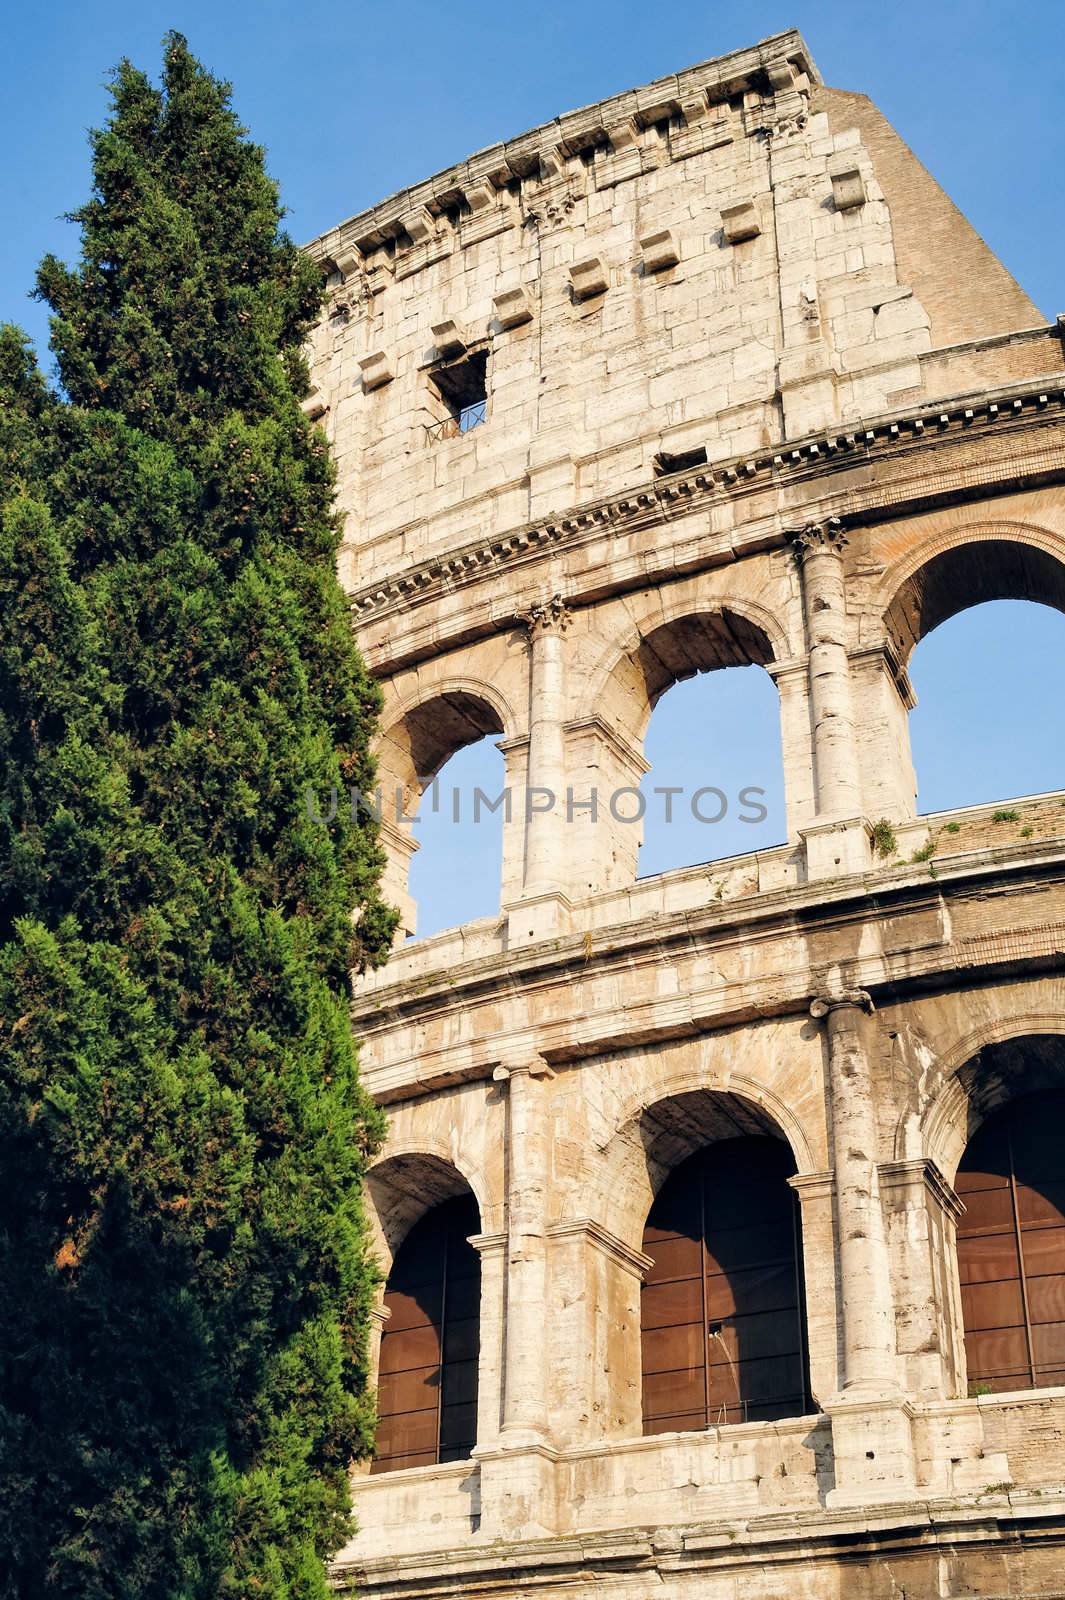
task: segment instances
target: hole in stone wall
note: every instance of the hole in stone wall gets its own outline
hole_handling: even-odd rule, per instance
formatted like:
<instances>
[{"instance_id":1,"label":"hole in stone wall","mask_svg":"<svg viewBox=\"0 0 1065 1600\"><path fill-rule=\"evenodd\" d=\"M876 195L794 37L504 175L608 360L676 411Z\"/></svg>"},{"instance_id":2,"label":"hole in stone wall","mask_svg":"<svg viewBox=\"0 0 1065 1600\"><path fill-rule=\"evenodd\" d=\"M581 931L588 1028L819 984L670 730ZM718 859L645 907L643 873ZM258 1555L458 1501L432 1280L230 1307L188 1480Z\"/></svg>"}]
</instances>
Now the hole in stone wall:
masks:
<instances>
[{"instance_id":1,"label":"hole in stone wall","mask_svg":"<svg viewBox=\"0 0 1065 1600\"><path fill-rule=\"evenodd\" d=\"M449 362L433 367L429 381L445 407L454 432L465 433L486 420L487 404L487 351L475 351Z\"/></svg>"}]
</instances>

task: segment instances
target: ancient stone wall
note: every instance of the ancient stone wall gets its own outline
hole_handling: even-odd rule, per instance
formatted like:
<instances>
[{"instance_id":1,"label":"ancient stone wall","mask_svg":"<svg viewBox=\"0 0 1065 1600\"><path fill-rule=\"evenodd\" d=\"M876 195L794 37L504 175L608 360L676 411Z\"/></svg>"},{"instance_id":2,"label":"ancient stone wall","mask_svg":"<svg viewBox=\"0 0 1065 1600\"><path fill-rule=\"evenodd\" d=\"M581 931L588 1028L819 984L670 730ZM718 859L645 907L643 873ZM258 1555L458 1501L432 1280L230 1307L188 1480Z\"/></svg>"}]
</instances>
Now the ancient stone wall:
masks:
<instances>
[{"instance_id":1,"label":"ancient stone wall","mask_svg":"<svg viewBox=\"0 0 1065 1600\"><path fill-rule=\"evenodd\" d=\"M388 967L357 982L353 1011L366 1080L390 1120L369 1193L384 1272L415 1221L439 1201L470 1191L478 1204L481 1277L477 1444L470 1459L354 1479L361 1532L337 1560L336 1581L370 1594L720 1596L1061 1595L1065 1390L970 1394L958 1269L956 1172L968 1139L997 1106L1065 1080L1065 802L1060 794L926 818L916 815L906 666L916 641L960 609L996 597L1065 605L1065 374L1060 341L867 100L826 89L794 32L578 112L479 155L331 231L311 247L332 275L309 403L334 443L351 534L341 559L361 644L385 691L380 759L389 891L403 911L401 940ZM656 1192L684 1158L739 1131L781 1140L792 1156L801 1223L811 1415L643 1436L640 1319L644 1226ZM680 677L746 662L769 673L779 693L788 836L782 847L639 880L639 831L591 799L640 782L654 703ZM421 940L407 881L422 790L459 748L487 734L501 742L510 792L498 915Z\"/></svg>"}]
</instances>

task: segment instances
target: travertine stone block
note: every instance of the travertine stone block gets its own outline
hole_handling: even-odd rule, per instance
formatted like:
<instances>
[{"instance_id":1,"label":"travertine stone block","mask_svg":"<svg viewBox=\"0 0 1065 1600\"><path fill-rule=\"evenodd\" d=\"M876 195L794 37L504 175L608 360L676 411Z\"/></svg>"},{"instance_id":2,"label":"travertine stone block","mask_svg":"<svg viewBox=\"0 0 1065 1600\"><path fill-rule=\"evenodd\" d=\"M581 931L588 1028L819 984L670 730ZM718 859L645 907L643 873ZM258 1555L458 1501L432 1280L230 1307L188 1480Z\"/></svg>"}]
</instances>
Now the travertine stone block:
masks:
<instances>
[{"instance_id":1,"label":"travertine stone block","mask_svg":"<svg viewBox=\"0 0 1065 1600\"><path fill-rule=\"evenodd\" d=\"M837 211L843 212L864 205L867 198L864 180L857 164L851 159L836 160L830 167L830 174L834 204Z\"/></svg>"},{"instance_id":2,"label":"travertine stone block","mask_svg":"<svg viewBox=\"0 0 1065 1600\"><path fill-rule=\"evenodd\" d=\"M461 354L468 346L468 337L462 324L454 319L449 318L433 324L431 330L435 348L440 357L449 357Z\"/></svg>"},{"instance_id":3,"label":"travertine stone block","mask_svg":"<svg viewBox=\"0 0 1065 1600\"><path fill-rule=\"evenodd\" d=\"M579 301L587 300L605 292L610 281L599 257L593 256L571 266L570 271L570 279L573 295Z\"/></svg>"},{"instance_id":4,"label":"travertine stone block","mask_svg":"<svg viewBox=\"0 0 1065 1600\"><path fill-rule=\"evenodd\" d=\"M728 243L735 244L758 236L761 231L761 224L756 205L752 200L745 200L722 208L720 215L725 238Z\"/></svg>"},{"instance_id":5,"label":"travertine stone block","mask_svg":"<svg viewBox=\"0 0 1065 1600\"><path fill-rule=\"evenodd\" d=\"M385 352L377 351L360 359L358 364L361 371L363 388L367 391L375 390L392 381L394 374L389 356Z\"/></svg>"},{"instance_id":6,"label":"travertine stone block","mask_svg":"<svg viewBox=\"0 0 1065 1600\"><path fill-rule=\"evenodd\" d=\"M672 230L664 229L642 236L640 242L643 270L649 274L654 274L676 265L679 259L679 249Z\"/></svg>"},{"instance_id":7,"label":"travertine stone block","mask_svg":"<svg viewBox=\"0 0 1065 1600\"><path fill-rule=\"evenodd\" d=\"M501 330L505 331L522 325L532 320L533 312L528 293L524 288L519 287L496 294L492 302L494 319Z\"/></svg>"}]
</instances>

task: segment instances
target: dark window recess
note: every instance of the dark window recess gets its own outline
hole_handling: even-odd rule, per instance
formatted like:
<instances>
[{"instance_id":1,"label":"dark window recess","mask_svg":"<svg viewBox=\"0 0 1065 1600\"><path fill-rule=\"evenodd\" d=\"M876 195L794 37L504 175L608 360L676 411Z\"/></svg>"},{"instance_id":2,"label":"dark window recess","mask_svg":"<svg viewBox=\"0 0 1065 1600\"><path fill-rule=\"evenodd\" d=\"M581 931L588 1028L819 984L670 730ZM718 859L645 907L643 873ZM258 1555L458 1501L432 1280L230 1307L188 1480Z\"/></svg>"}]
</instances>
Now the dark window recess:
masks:
<instances>
[{"instance_id":1,"label":"dark window recess","mask_svg":"<svg viewBox=\"0 0 1065 1600\"><path fill-rule=\"evenodd\" d=\"M957 1224L957 1245L969 1389L973 1393L1065 1385L1065 1144L1061 1132L1065 1109L1065 1090L1026 1095L989 1117L969 1143L957 1174L956 1191L967 1209Z\"/></svg>"},{"instance_id":2,"label":"dark window recess","mask_svg":"<svg viewBox=\"0 0 1065 1600\"><path fill-rule=\"evenodd\" d=\"M434 439L464 434L485 421L487 404L487 351L468 354L457 360L435 367L430 374L432 384L448 414L428 429L430 437Z\"/></svg>"},{"instance_id":3,"label":"dark window recess","mask_svg":"<svg viewBox=\"0 0 1065 1600\"><path fill-rule=\"evenodd\" d=\"M468 1238L479 1231L479 1214L473 1196L463 1196L437 1205L414 1226L396 1255L383 1301L390 1314L382 1333L377 1398L377 1448L371 1471L377 1473L467 1458L476 1441L477 1378L479 1345L480 1260Z\"/></svg>"},{"instance_id":4,"label":"dark window recess","mask_svg":"<svg viewBox=\"0 0 1065 1600\"><path fill-rule=\"evenodd\" d=\"M714 1143L686 1160L668 1178L651 1209L642 1248L653 1260L641 1297L643 1418L644 1434L699 1430L715 1425L807 1415L815 1409L809 1390L798 1201L786 1180L796 1171L787 1145L770 1137L751 1136Z\"/></svg>"},{"instance_id":5,"label":"dark window recess","mask_svg":"<svg viewBox=\"0 0 1065 1600\"><path fill-rule=\"evenodd\" d=\"M654 468L655 476L663 476L684 471L691 471L707 464L707 453L705 448L701 447L689 451L672 454L663 451L654 458Z\"/></svg>"}]
</instances>

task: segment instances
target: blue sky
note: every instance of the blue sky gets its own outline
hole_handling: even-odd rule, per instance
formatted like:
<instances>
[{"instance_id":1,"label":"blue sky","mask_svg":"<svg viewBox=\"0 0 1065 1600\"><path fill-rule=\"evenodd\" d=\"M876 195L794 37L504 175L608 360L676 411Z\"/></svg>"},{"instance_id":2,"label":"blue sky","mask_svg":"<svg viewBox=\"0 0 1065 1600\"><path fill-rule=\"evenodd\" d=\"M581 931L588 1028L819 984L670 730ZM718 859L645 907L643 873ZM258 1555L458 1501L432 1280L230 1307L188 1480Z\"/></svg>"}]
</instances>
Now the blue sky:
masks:
<instances>
[{"instance_id":1,"label":"blue sky","mask_svg":"<svg viewBox=\"0 0 1065 1600\"><path fill-rule=\"evenodd\" d=\"M827 82L871 95L1049 318L1065 305L1059 270L1065 242L1059 178L1065 166L1065 59L1059 47L1061 3L941 0L920 10L828 0L655 5L624 0L540 0L536 7L423 4L326 6L319 0L169 0L55 0L48 6L7 8L0 80L0 123L6 159L0 177L0 318L20 322L43 347L48 335L42 308L26 299L38 259L48 249L72 257L77 237L61 216L86 198L89 179L85 131L104 116L106 71L122 54L156 72L163 32L178 27L212 70L233 80L237 109L267 152L299 240L473 151L570 109L794 25L801 28ZM923 809L1065 785L1065 718L1059 691L1065 619L1046 610L1001 604L957 617L921 645L911 671L922 702L912 721ZM699 778L734 793L747 782L768 788L770 814L763 829L737 823L648 834L642 872L768 844L781 830L773 701L750 668L682 684L663 699L651 726L655 782L686 782L694 725L712 728L713 774ZM421 932L491 910L498 873L490 828L433 845L428 827L414 873L423 904ZM498 753L489 748L456 759L491 782Z\"/></svg>"}]
</instances>

